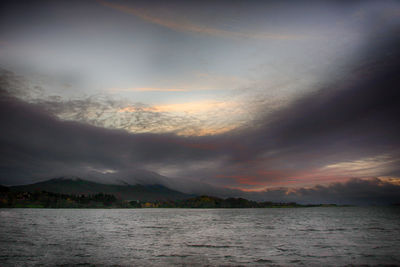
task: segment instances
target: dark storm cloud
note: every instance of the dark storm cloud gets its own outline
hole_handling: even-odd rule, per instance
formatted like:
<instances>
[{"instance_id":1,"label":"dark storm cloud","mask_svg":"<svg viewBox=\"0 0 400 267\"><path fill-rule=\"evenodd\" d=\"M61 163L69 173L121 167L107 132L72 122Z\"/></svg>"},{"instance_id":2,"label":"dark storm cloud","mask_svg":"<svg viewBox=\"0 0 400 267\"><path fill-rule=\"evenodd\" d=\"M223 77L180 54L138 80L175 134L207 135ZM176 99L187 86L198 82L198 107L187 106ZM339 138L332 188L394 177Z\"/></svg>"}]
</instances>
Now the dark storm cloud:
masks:
<instances>
[{"instance_id":1,"label":"dark storm cloud","mask_svg":"<svg viewBox=\"0 0 400 267\"><path fill-rule=\"evenodd\" d=\"M226 198L229 197L241 197L258 201L285 202L294 202L304 204L330 204L332 203L346 205L344 204L363 205L381 205L396 204L400 203L400 183L395 184L378 178L360 179L354 178L342 183L337 182L326 185L317 185L305 188L303 187L289 189L284 187L268 189L263 191L258 191L248 192L234 189L215 187L199 183L194 187L192 183L184 185L177 185L175 181L164 182L164 184L178 188L183 191L194 194L202 194L206 193L210 195L215 195Z\"/></svg>"},{"instance_id":2,"label":"dark storm cloud","mask_svg":"<svg viewBox=\"0 0 400 267\"><path fill-rule=\"evenodd\" d=\"M238 151L234 158L238 161L251 161L263 155L269 157L264 153L274 151L272 161L289 159L293 162L298 161L299 166L312 165L320 166L326 158L325 163L350 160L382 153L399 154L400 142L400 126L399 122L400 106L400 80L397 73L400 68L399 51L400 43L398 39L391 39L380 42L366 50L342 77L331 79L327 78L325 83L311 93L296 100L286 107L264 117L253 123L250 130L246 129L241 135L242 139L241 143L245 149ZM390 36L396 36L397 31Z\"/></svg>"},{"instance_id":3,"label":"dark storm cloud","mask_svg":"<svg viewBox=\"0 0 400 267\"><path fill-rule=\"evenodd\" d=\"M196 177L204 177L205 173L214 184L236 187L251 187L269 185L273 182L286 182L302 176L307 177L314 170L320 170L328 165L374 158L385 155L385 167L378 170L364 165L363 177L372 177L376 175L398 177L400 172L400 116L400 81L398 73L400 63L398 29L392 29L384 34L371 33L371 42L365 49L354 56L352 63L337 72L340 76L326 77L325 82L318 85L312 93L303 96L277 111L263 116L263 107L259 107L260 119L251 122L241 130L216 137L212 141L219 145L215 152L227 155L226 161L216 169L182 171L181 175L190 175ZM355 172L351 174L341 173L339 169L334 175L350 178L360 175ZM309 182L315 183L324 179L315 176ZM333 175L327 179L336 180ZM323 175L321 171L315 175Z\"/></svg>"},{"instance_id":4,"label":"dark storm cloud","mask_svg":"<svg viewBox=\"0 0 400 267\"><path fill-rule=\"evenodd\" d=\"M1 179L3 183L13 183L30 182L33 177L53 175L57 175L81 173L88 168L111 169L123 169L135 167L139 168L146 163L159 162L169 163L178 161L183 162L211 156L210 149L201 147L201 143L197 142L196 138L184 138L166 134L130 134L124 131L101 128L75 122L69 122L61 121L48 113L48 111L39 105L31 104L21 101L9 95L3 91L1 96L0 115L2 130L0 135L1 149Z\"/></svg>"},{"instance_id":5,"label":"dark storm cloud","mask_svg":"<svg viewBox=\"0 0 400 267\"><path fill-rule=\"evenodd\" d=\"M98 108L102 112L102 105L95 101L65 102L50 101L39 104L27 103L10 95L10 80L14 81L12 86L18 87L18 80L9 73L2 78L0 101L0 181L4 184L15 184L33 182L43 178L64 175L81 175L98 173L98 177L127 178L132 175L148 176L136 170L155 164L160 168L175 165L179 170L179 177L191 177L223 186L239 187L243 183L263 184L288 177L288 170L305 171L333 164L386 154L391 160L387 169L381 171L380 175L399 175L400 133L399 115L400 109L399 75L400 63L398 30L386 35L375 35L367 49L353 58L354 62L345 69L337 71L340 75L326 78L324 83L318 84L312 93L303 96L277 111L264 116L263 107L259 107L260 119L249 122L247 127L235 132L212 136L198 137L184 137L171 134L134 134L119 130L113 130L70 121L63 121L53 116L59 112L78 107ZM285 189L270 190L262 193L245 193L233 190L215 190L221 194L241 194L262 199L308 202L367 202L393 202L398 200L400 187L380 180L352 180L348 183L289 191ZM197 188L199 184L189 183L179 188ZM216 163L204 167L196 167L200 162ZM259 170L278 170L281 172L264 172L260 175ZM118 171L113 174L99 174L110 170ZM163 179L155 174L151 180ZM198 190L210 191L209 186ZM81 119L86 114L78 113ZM170 118L161 118L161 123Z\"/></svg>"},{"instance_id":6,"label":"dark storm cloud","mask_svg":"<svg viewBox=\"0 0 400 267\"><path fill-rule=\"evenodd\" d=\"M369 180L352 179L344 183L334 183L328 186L324 186L318 185L311 188L302 188L289 190L286 188L274 189L263 192L248 194L249 197L259 200L293 202L308 204L324 203L325 204L333 203L340 204L350 204L361 205L365 204L372 205L380 205L400 203L400 185L386 182L376 178L368 179Z\"/></svg>"},{"instance_id":7,"label":"dark storm cloud","mask_svg":"<svg viewBox=\"0 0 400 267\"><path fill-rule=\"evenodd\" d=\"M317 186L310 188L302 188L294 189L280 188L268 190L264 192L244 192L237 190L218 188L199 182L176 179L170 179L145 170L140 170L141 165L150 161L168 161L172 160L191 161L215 156L208 150L199 152L197 147L191 147L195 140L186 138L166 135L134 135L121 131L104 129L73 122L63 122L47 114L47 111L35 105L24 103L4 93L1 96L0 114L2 129L0 136L1 143L1 182L7 184L15 184L34 181L61 175L85 175L91 179L105 182L123 180L131 183L140 182L161 183L186 192L195 193L207 193L226 197L233 196L261 200L308 203L373 204L385 204L398 203L400 199L400 186L376 179L363 180L353 179L346 183L336 183L329 186ZM96 168L100 170L107 168L121 169L118 173L104 174L92 170ZM92 171L86 167L91 165Z\"/></svg>"},{"instance_id":8,"label":"dark storm cloud","mask_svg":"<svg viewBox=\"0 0 400 267\"><path fill-rule=\"evenodd\" d=\"M149 163L171 164L209 160L224 157L222 174L237 174L238 169L232 163L242 163L241 173L251 174L253 168L257 168L257 158L268 159L262 163L267 169L272 164L282 168L288 163L294 168L320 167L325 164L357 159L382 153L390 153L397 157L399 149L399 127L397 114L399 113L399 82L396 74L399 67L397 46L399 40L391 40L383 45L373 49L356 64L353 70L339 80L328 83L322 88L297 100L286 108L279 110L264 120L260 120L241 132L209 137L181 137L170 134L130 134L126 132L95 127L75 122L62 122L48 113L58 109L63 109L68 103L49 102L42 106L25 103L6 94L2 96L1 115L2 129L2 180L11 184L13 179L41 175L48 172L53 173L90 167L124 169L131 165L139 167ZM207 174L206 180L212 181L212 174L220 174L216 170L208 169L185 175L197 177ZM263 176L264 180L278 178ZM2 86L9 86L6 81L2 81ZM10 74L2 79L10 79ZM267 156L273 150L273 156Z\"/></svg>"}]
</instances>

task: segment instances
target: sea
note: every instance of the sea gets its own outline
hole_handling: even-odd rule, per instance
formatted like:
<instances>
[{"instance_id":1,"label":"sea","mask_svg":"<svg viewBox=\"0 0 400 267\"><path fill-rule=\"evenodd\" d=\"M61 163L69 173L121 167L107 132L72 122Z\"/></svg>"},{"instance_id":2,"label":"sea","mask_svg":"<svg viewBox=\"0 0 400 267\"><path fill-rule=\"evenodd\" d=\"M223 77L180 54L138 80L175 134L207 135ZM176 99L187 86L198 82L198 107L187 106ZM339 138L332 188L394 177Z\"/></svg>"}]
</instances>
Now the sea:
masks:
<instances>
[{"instance_id":1,"label":"sea","mask_svg":"<svg viewBox=\"0 0 400 267\"><path fill-rule=\"evenodd\" d=\"M16 209L0 209L0 266L246 266L400 266L400 207L314 207L310 208L219 209Z\"/></svg>"}]
</instances>

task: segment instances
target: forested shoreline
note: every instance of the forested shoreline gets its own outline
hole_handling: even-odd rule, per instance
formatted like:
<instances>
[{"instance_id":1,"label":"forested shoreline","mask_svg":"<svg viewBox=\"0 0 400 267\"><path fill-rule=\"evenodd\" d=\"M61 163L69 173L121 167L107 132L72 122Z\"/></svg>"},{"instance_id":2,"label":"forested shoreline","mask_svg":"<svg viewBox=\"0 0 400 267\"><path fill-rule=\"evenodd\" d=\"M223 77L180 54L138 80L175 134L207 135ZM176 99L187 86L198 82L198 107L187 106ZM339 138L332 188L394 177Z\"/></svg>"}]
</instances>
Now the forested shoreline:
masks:
<instances>
[{"instance_id":1,"label":"forested shoreline","mask_svg":"<svg viewBox=\"0 0 400 267\"><path fill-rule=\"evenodd\" d=\"M134 199L130 200L123 200L118 198L111 194L100 193L94 194L61 194L44 191L26 192L3 190L0 195L0 207L3 208L288 208L305 207L328 206L337 206L333 204L303 205L296 203L258 202L241 198L226 198L226 199L210 196L199 196L181 200L170 200L142 201Z\"/></svg>"}]
</instances>

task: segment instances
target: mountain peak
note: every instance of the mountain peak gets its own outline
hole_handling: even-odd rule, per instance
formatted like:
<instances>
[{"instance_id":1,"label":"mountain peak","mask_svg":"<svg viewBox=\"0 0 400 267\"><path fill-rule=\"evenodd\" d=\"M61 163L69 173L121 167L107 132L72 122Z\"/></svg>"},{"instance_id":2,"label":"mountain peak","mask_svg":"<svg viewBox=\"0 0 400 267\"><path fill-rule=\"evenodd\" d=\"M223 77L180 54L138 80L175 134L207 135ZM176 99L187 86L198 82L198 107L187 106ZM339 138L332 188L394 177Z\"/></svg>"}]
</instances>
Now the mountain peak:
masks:
<instances>
[{"instance_id":1,"label":"mountain peak","mask_svg":"<svg viewBox=\"0 0 400 267\"><path fill-rule=\"evenodd\" d=\"M87 195L101 193L111 194L120 199L127 200L155 201L158 200L173 200L186 199L194 196L193 195L189 195L169 188L159 184L147 185L135 184L137 185L131 185L127 183L119 184L106 184L83 179L78 177L71 177L63 176L33 184L9 187L13 190L18 191L44 191L65 194L83 194Z\"/></svg>"},{"instance_id":2,"label":"mountain peak","mask_svg":"<svg viewBox=\"0 0 400 267\"><path fill-rule=\"evenodd\" d=\"M59 177L48 180L46 181L83 181L83 179L79 177L75 176L63 176Z\"/></svg>"}]
</instances>

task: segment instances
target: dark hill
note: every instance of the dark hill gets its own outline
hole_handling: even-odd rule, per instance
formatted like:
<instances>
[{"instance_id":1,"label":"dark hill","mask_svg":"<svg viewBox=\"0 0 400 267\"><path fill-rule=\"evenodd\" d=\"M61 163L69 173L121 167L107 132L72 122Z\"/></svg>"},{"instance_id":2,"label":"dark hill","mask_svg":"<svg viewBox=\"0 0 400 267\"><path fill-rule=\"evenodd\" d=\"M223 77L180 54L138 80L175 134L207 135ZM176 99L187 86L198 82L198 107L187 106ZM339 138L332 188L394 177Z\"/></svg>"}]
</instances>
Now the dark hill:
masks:
<instances>
[{"instance_id":1,"label":"dark hill","mask_svg":"<svg viewBox=\"0 0 400 267\"><path fill-rule=\"evenodd\" d=\"M98 183L78 178L57 178L33 184L8 187L13 191L22 191L26 192L43 191L65 194L85 194L85 195L101 193L112 194L118 199L127 200L154 201L158 200L162 201L169 200L180 200L189 198L194 196L177 191L168 188L162 185L131 185L127 184L123 185L109 184Z\"/></svg>"}]
</instances>

